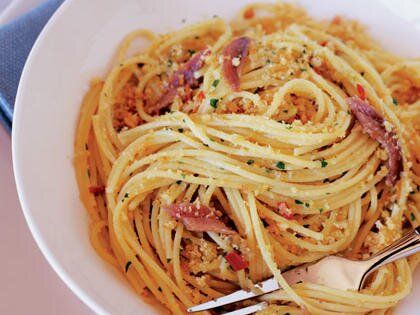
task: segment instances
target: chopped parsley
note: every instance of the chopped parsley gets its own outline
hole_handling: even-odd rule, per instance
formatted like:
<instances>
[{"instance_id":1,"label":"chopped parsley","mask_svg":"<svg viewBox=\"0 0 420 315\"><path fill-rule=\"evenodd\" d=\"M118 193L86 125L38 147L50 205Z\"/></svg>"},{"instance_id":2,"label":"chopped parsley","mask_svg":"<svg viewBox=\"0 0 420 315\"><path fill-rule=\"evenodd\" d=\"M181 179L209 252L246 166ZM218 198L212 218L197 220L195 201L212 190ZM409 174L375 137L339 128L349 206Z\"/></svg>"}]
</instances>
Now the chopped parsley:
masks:
<instances>
[{"instance_id":1,"label":"chopped parsley","mask_svg":"<svg viewBox=\"0 0 420 315\"><path fill-rule=\"evenodd\" d=\"M394 98L393 97L392 101L395 106L398 106L398 101Z\"/></svg>"},{"instance_id":2,"label":"chopped parsley","mask_svg":"<svg viewBox=\"0 0 420 315\"><path fill-rule=\"evenodd\" d=\"M282 162L280 161L276 163L277 168L284 170L285 168L285 164Z\"/></svg>"},{"instance_id":3,"label":"chopped parsley","mask_svg":"<svg viewBox=\"0 0 420 315\"><path fill-rule=\"evenodd\" d=\"M182 178L185 179L186 177L186 175L185 174L181 174Z\"/></svg>"},{"instance_id":4,"label":"chopped parsley","mask_svg":"<svg viewBox=\"0 0 420 315\"><path fill-rule=\"evenodd\" d=\"M177 180L176 183L177 184L179 185L183 182L181 180Z\"/></svg>"},{"instance_id":5,"label":"chopped parsley","mask_svg":"<svg viewBox=\"0 0 420 315\"><path fill-rule=\"evenodd\" d=\"M300 200L296 199L295 200L295 204L296 204L300 205L304 203Z\"/></svg>"},{"instance_id":6,"label":"chopped parsley","mask_svg":"<svg viewBox=\"0 0 420 315\"><path fill-rule=\"evenodd\" d=\"M286 129L290 130L291 128L292 130L292 126L290 125L286 125Z\"/></svg>"},{"instance_id":7,"label":"chopped parsley","mask_svg":"<svg viewBox=\"0 0 420 315\"><path fill-rule=\"evenodd\" d=\"M309 208L308 207L310 206L308 202L305 202L305 207Z\"/></svg>"},{"instance_id":8,"label":"chopped parsley","mask_svg":"<svg viewBox=\"0 0 420 315\"><path fill-rule=\"evenodd\" d=\"M323 208L319 208L320 215L322 212L323 214L324 209Z\"/></svg>"},{"instance_id":9,"label":"chopped parsley","mask_svg":"<svg viewBox=\"0 0 420 315\"><path fill-rule=\"evenodd\" d=\"M410 215L411 221L415 221L416 218L414 214L412 212Z\"/></svg>"},{"instance_id":10,"label":"chopped parsley","mask_svg":"<svg viewBox=\"0 0 420 315\"><path fill-rule=\"evenodd\" d=\"M128 261L125 266L125 272L127 273L130 266L131 266L132 262L130 261Z\"/></svg>"},{"instance_id":11,"label":"chopped parsley","mask_svg":"<svg viewBox=\"0 0 420 315\"><path fill-rule=\"evenodd\" d=\"M173 62L170 58L167 62L167 66L170 67L172 67L173 63Z\"/></svg>"},{"instance_id":12,"label":"chopped parsley","mask_svg":"<svg viewBox=\"0 0 420 315\"><path fill-rule=\"evenodd\" d=\"M307 71L307 69L305 68L300 68L300 71L303 72Z\"/></svg>"},{"instance_id":13,"label":"chopped parsley","mask_svg":"<svg viewBox=\"0 0 420 315\"><path fill-rule=\"evenodd\" d=\"M249 166L250 165L254 163L254 162L255 161L251 159L246 162Z\"/></svg>"},{"instance_id":14,"label":"chopped parsley","mask_svg":"<svg viewBox=\"0 0 420 315\"><path fill-rule=\"evenodd\" d=\"M266 168L265 172L268 173L270 173L274 170L267 168Z\"/></svg>"},{"instance_id":15,"label":"chopped parsley","mask_svg":"<svg viewBox=\"0 0 420 315\"><path fill-rule=\"evenodd\" d=\"M196 51L193 49L188 49L188 53L192 56Z\"/></svg>"},{"instance_id":16,"label":"chopped parsley","mask_svg":"<svg viewBox=\"0 0 420 315\"><path fill-rule=\"evenodd\" d=\"M219 85L220 80L219 79L215 79L212 83L213 88L214 87L217 87L218 83Z\"/></svg>"},{"instance_id":17,"label":"chopped parsley","mask_svg":"<svg viewBox=\"0 0 420 315\"><path fill-rule=\"evenodd\" d=\"M321 167L324 168L328 165L328 162L324 159L322 159L321 162Z\"/></svg>"},{"instance_id":18,"label":"chopped parsley","mask_svg":"<svg viewBox=\"0 0 420 315\"><path fill-rule=\"evenodd\" d=\"M129 193L127 193L129 192L125 193L121 201L122 202L124 202L126 198L130 197L129 196Z\"/></svg>"},{"instance_id":19,"label":"chopped parsley","mask_svg":"<svg viewBox=\"0 0 420 315\"><path fill-rule=\"evenodd\" d=\"M216 109L217 107L217 105L219 101L219 99L213 98L211 98L210 101L210 105L214 108Z\"/></svg>"}]
</instances>

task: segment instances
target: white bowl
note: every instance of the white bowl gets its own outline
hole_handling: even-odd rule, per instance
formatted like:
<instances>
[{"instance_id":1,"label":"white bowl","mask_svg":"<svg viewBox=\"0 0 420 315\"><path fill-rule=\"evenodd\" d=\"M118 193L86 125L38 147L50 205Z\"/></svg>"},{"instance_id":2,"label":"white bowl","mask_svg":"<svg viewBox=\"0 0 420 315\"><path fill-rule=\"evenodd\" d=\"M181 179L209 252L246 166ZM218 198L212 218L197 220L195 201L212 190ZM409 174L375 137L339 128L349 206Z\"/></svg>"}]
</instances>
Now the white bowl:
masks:
<instances>
[{"instance_id":1,"label":"white bowl","mask_svg":"<svg viewBox=\"0 0 420 315\"><path fill-rule=\"evenodd\" d=\"M59 9L44 29L32 50L24 69L17 96L14 119L13 140L13 162L19 196L27 222L37 243L50 264L67 285L89 306L99 314L157 314L156 310L137 297L119 272L107 265L96 255L89 242L87 225L88 217L79 199L72 162L75 127L82 98L87 89L89 80L94 76L104 75L109 68L118 42L130 31L139 28L147 28L160 32L165 32L181 26L183 19L191 23L216 14L229 18L249 0L234 1L218 0L201 1L187 0L178 1L150 0L68 0ZM303 0L298 2L306 7L311 15L326 17L341 14L358 19L370 27L373 36L395 53L415 57L420 50L420 25L414 22L420 18L419 2L409 1L361 1ZM415 294L400 312L406 314L416 314L415 296L420 297L420 288L417 283Z\"/></svg>"}]
</instances>

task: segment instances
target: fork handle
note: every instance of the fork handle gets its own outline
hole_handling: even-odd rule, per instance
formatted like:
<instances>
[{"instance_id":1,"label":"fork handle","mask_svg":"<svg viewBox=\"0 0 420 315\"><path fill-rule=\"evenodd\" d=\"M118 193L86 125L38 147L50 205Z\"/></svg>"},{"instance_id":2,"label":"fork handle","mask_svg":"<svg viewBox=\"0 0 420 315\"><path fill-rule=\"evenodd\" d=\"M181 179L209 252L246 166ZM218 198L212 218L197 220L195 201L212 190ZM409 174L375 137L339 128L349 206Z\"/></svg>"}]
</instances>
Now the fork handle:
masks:
<instances>
[{"instance_id":1,"label":"fork handle","mask_svg":"<svg viewBox=\"0 0 420 315\"><path fill-rule=\"evenodd\" d=\"M386 247L368 260L372 263L366 273L366 275L371 272L386 264L390 263L394 261L411 255L417 253L420 249L420 227L418 227L407 233L398 240Z\"/></svg>"}]
</instances>

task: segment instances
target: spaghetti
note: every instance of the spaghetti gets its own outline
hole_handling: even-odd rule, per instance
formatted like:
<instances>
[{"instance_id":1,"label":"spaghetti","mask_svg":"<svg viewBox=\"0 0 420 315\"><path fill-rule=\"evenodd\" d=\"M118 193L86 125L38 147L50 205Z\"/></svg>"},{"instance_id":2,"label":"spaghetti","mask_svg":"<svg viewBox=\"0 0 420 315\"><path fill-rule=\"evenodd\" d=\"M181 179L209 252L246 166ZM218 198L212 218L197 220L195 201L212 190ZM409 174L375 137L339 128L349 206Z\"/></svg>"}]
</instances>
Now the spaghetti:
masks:
<instances>
[{"instance_id":1,"label":"spaghetti","mask_svg":"<svg viewBox=\"0 0 420 315\"><path fill-rule=\"evenodd\" d=\"M338 253L350 258L365 259L401 236L404 230L418 225L420 192L420 61L400 58L385 52L367 36L358 23L337 17L331 21L320 22L309 18L303 10L292 5L281 4L253 4L245 7L230 25L218 17L165 35L156 35L144 29L130 33L120 45L117 62L104 80L94 80L83 102L76 136L74 161L81 199L90 215L90 235L93 246L101 257L121 270L139 295L161 302L172 314L184 314L187 307L252 285L273 275L284 289L264 297L271 305L261 314L386 314L409 293L412 284L411 275L419 259L419 254L380 268L360 292L342 291L309 283L289 286L282 277L282 270ZM128 50L137 39L150 41L149 49L128 57Z\"/></svg>"}]
</instances>

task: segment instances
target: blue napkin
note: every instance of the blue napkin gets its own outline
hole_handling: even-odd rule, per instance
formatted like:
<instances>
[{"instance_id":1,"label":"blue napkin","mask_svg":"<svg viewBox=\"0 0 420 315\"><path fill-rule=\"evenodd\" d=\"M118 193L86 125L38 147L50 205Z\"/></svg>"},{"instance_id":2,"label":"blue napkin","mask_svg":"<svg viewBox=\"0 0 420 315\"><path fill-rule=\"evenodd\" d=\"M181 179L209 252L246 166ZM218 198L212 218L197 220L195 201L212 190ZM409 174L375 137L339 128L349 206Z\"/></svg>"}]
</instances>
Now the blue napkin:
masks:
<instances>
[{"instance_id":1,"label":"blue napkin","mask_svg":"<svg viewBox=\"0 0 420 315\"><path fill-rule=\"evenodd\" d=\"M22 70L28 55L33 45L39 34L51 16L64 0L49 0L44 3L11 22L0 27L0 122L10 133L12 125L13 108L17 89Z\"/></svg>"}]
</instances>

